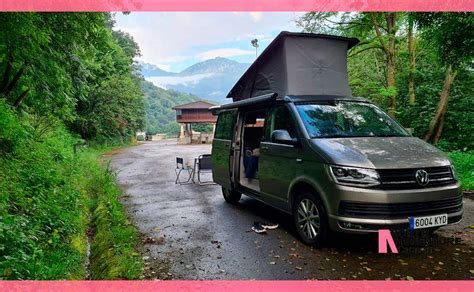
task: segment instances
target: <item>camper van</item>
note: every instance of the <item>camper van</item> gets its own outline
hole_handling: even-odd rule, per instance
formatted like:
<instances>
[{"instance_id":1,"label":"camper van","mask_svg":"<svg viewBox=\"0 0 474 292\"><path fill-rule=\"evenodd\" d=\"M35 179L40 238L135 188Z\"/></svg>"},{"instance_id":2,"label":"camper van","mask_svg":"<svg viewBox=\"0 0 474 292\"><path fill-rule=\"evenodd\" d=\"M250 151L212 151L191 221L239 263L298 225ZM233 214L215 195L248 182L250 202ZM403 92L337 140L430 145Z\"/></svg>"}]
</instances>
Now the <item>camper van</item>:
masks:
<instances>
[{"instance_id":1,"label":"camper van","mask_svg":"<svg viewBox=\"0 0 474 292\"><path fill-rule=\"evenodd\" d=\"M438 149L411 135L396 121L367 99L352 96L347 77L347 51L358 43L357 39L323 35L282 32L267 48L242 76L227 96L234 102L210 108L218 117L212 150L213 180L221 186L224 198L228 203L237 203L244 194L291 215L297 232L304 243L317 246L324 242L330 231L358 233L375 232L380 229L427 229L431 231L444 225L458 222L462 219L463 206L460 187L449 159Z\"/></svg>"}]
</instances>

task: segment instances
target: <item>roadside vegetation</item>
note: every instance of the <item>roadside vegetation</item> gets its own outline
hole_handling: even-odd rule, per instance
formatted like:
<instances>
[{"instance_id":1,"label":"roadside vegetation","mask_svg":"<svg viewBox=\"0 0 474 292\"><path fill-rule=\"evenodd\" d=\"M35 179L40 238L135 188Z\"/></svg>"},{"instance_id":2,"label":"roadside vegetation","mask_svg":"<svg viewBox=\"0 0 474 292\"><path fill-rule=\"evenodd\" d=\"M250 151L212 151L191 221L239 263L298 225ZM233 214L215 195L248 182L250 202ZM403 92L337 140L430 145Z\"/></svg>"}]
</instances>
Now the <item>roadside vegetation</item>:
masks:
<instances>
[{"instance_id":1,"label":"roadside vegetation","mask_svg":"<svg viewBox=\"0 0 474 292\"><path fill-rule=\"evenodd\" d=\"M88 234L91 238L90 247L90 264L89 269L90 277L94 279L139 279L143 271L143 262L139 252L140 244L138 232L128 219L123 206L119 198L122 194L122 192L116 183L115 174L105 167L97 162L99 156L103 153L105 149L99 150L85 150L79 156L81 165L88 166L82 171L89 174L85 179L86 192L90 201L90 218Z\"/></svg>"},{"instance_id":2,"label":"roadside vegetation","mask_svg":"<svg viewBox=\"0 0 474 292\"><path fill-rule=\"evenodd\" d=\"M449 152L449 156L455 166L456 174L461 183L463 189L467 191L474 191L474 151L469 152L455 151L450 153Z\"/></svg>"},{"instance_id":3,"label":"roadside vegetation","mask_svg":"<svg viewBox=\"0 0 474 292\"><path fill-rule=\"evenodd\" d=\"M40 141L31 140L28 130L4 101L0 101L0 139L2 147L0 151L0 225L0 279L139 279L144 264L138 252L139 240L137 231L130 223L119 200L121 192L115 181L114 174L98 162L98 156L108 148L94 149L86 148L75 151L73 147L78 140L63 128L58 128L45 134ZM90 258L86 256L88 245L90 246Z\"/></svg>"},{"instance_id":4,"label":"roadside vegetation","mask_svg":"<svg viewBox=\"0 0 474 292\"><path fill-rule=\"evenodd\" d=\"M133 133L143 125L143 97L140 87L141 80L132 59L139 53L138 47L128 34L112 30L115 21L109 13L1 13L0 21L0 279L138 279L144 265L138 252L139 244L137 231L129 222L119 199L120 191L111 172L96 160L106 145L124 145L130 143Z\"/></svg>"}]
</instances>

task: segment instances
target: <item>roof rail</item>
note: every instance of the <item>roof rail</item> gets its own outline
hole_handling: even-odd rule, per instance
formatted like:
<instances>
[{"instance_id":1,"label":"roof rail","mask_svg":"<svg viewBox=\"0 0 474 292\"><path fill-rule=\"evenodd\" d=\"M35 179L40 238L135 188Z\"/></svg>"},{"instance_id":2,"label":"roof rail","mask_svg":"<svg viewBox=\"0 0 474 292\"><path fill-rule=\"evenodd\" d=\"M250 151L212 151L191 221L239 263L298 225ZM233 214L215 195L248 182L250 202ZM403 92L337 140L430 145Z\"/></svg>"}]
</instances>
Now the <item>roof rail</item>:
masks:
<instances>
[{"instance_id":1,"label":"roof rail","mask_svg":"<svg viewBox=\"0 0 474 292\"><path fill-rule=\"evenodd\" d=\"M274 93L269 93L271 94L266 94L246 99L226 104L217 106L210 107L209 110L213 112L213 114L215 114L219 112L219 111L238 108L243 107L259 104L276 100L278 94Z\"/></svg>"}]
</instances>

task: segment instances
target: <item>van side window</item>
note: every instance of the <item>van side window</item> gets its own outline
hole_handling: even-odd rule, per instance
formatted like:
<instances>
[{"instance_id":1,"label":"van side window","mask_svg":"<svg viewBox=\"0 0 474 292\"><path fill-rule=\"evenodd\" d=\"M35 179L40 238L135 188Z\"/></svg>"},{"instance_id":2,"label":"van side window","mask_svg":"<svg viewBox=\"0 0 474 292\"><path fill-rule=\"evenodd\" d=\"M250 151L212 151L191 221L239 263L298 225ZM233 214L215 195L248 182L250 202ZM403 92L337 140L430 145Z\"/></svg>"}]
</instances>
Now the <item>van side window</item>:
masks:
<instances>
[{"instance_id":1,"label":"van side window","mask_svg":"<svg viewBox=\"0 0 474 292\"><path fill-rule=\"evenodd\" d=\"M268 123L266 123L265 134L265 140L270 142L271 138L271 133L276 130L287 130L292 138L297 138L297 133L295 123L293 118L289 110L286 106L277 106L271 109Z\"/></svg>"},{"instance_id":2,"label":"van side window","mask_svg":"<svg viewBox=\"0 0 474 292\"><path fill-rule=\"evenodd\" d=\"M236 120L237 112L238 111L227 111L219 114L216 127L215 136L216 139L232 140L233 136L233 132Z\"/></svg>"}]
</instances>

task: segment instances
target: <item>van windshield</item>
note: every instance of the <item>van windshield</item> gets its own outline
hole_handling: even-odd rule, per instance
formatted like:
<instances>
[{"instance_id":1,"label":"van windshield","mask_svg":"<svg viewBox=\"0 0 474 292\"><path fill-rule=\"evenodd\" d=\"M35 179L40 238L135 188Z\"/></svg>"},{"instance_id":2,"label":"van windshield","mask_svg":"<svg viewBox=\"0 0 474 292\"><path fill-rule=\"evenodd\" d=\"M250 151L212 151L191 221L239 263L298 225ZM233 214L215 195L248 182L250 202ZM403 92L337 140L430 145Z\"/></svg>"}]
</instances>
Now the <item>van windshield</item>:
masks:
<instances>
[{"instance_id":1,"label":"van windshield","mask_svg":"<svg viewBox=\"0 0 474 292\"><path fill-rule=\"evenodd\" d=\"M409 135L398 123L374 105L361 102L339 102L335 104L302 104L296 105L298 113L301 117L310 137L313 138L328 138L351 137L405 137Z\"/></svg>"}]
</instances>

